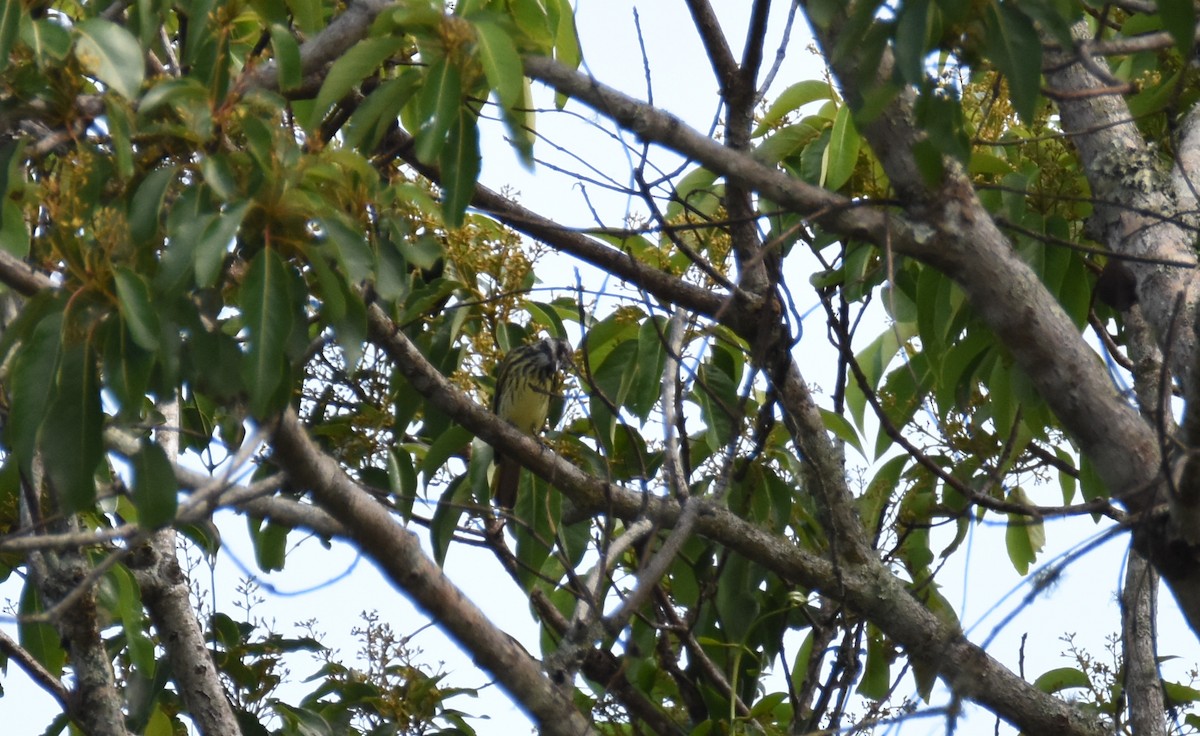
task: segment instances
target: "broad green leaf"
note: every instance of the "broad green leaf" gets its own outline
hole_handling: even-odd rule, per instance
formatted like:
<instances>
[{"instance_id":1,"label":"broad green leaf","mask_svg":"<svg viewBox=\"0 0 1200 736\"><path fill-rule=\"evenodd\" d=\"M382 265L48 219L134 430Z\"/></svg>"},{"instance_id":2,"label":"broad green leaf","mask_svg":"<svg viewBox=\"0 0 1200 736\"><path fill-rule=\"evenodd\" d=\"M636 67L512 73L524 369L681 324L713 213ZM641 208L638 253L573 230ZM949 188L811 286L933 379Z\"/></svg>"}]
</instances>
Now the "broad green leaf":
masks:
<instances>
[{"instance_id":1,"label":"broad green leaf","mask_svg":"<svg viewBox=\"0 0 1200 736\"><path fill-rule=\"evenodd\" d=\"M33 51L39 70L44 72L66 59L70 52L72 40L71 32L55 21L47 18L40 18L22 26L21 37ZM5 54L0 53L0 69L3 69ZM10 3L7 5L19 7L21 3Z\"/></svg>"},{"instance_id":2,"label":"broad green leaf","mask_svg":"<svg viewBox=\"0 0 1200 736\"><path fill-rule=\"evenodd\" d=\"M456 455L471 442L472 435L469 431L459 425L452 425L432 442L420 464L418 470L425 478L426 487L432 482L434 476L452 456Z\"/></svg>"},{"instance_id":3,"label":"broad green leaf","mask_svg":"<svg viewBox=\"0 0 1200 736\"><path fill-rule=\"evenodd\" d=\"M649 318L640 325L638 333L638 347L636 360L637 376L626 405L632 413L644 422L648 419L660 397L665 366L668 359L664 339L667 322L666 317L657 316Z\"/></svg>"},{"instance_id":4,"label":"broad green leaf","mask_svg":"<svg viewBox=\"0 0 1200 736\"><path fill-rule=\"evenodd\" d=\"M290 31L283 24L273 23L270 28L271 43L277 70L280 90L286 92L299 86L302 80L301 58L298 43Z\"/></svg>"},{"instance_id":5,"label":"broad green leaf","mask_svg":"<svg viewBox=\"0 0 1200 736\"><path fill-rule=\"evenodd\" d=\"M461 475L451 481L442 495L432 517L429 528L431 545L434 558L439 565L444 565L447 553L459 520L466 509L466 504L472 503L470 485L465 482L467 476Z\"/></svg>"},{"instance_id":6,"label":"broad green leaf","mask_svg":"<svg viewBox=\"0 0 1200 736\"><path fill-rule=\"evenodd\" d=\"M826 428L841 440L849 444L862 455L866 457L857 432L846 418L829 410L821 408L821 415Z\"/></svg>"},{"instance_id":7,"label":"broad green leaf","mask_svg":"<svg viewBox=\"0 0 1200 736\"><path fill-rule=\"evenodd\" d=\"M860 138L854 126L848 106L843 105L839 110L834 120L829 143L824 152L824 183L827 188L833 190L839 189L849 180L855 169L861 144Z\"/></svg>"},{"instance_id":8,"label":"broad green leaf","mask_svg":"<svg viewBox=\"0 0 1200 736\"><path fill-rule=\"evenodd\" d=\"M247 518L254 547L256 562L259 568L264 572L278 571L283 569L286 560L287 538L290 529L271 522L264 524L259 519Z\"/></svg>"},{"instance_id":9,"label":"broad green leaf","mask_svg":"<svg viewBox=\"0 0 1200 736\"><path fill-rule=\"evenodd\" d=\"M882 633L872 625L868 625L866 661L862 676L858 686L856 692L871 700L880 701L887 697L891 687L890 668L891 661L895 654L887 643Z\"/></svg>"},{"instance_id":10,"label":"broad green leaf","mask_svg":"<svg viewBox=\"0 0 1200 736\"><path fill-rule=\"evenodd\" d=\"M384 80L363 102L358 105L342 130L343 139L346 146L367 154L375 148L399 115L401 108L408 103L419 86L421 75L416 69L405 71L398 78Z\"/></svg>"},{"instance_id":11,"label":"broad green leaf","mask_svg":"<svg viewBox=\"0 0 1200 736\"><path fill-rule=\"evenodd\" d=\"M940 35L939 11L936 5L929 0L909 0L900 7L897 18L895 34L895 54L897 68L903 80L909 84L917 85L925 81L925 61L931 45Z\"/></svg>"},{"instance_id":12,"label":"broad green leaf","mask_svg":"<svg viewBox=\"0 0 1200 736\"><path fill-rule=\"evenodd\" d=\"M727 641L731 643L742 643L752 628L760 610L759 598L755 594L762 579L764 571L760 566L739 554L734 553L729 555L718 581L715 601L722 628Z\"/></svg>"},{"instance_id":13,"label":"broad green leaf","mask_svg":"<svg viewBox=\"0 0 1200 736\"><path fill-rule=\"evenodd\" d=\"M8 66L10 51L19 31L21 18L24 11L24 3L16 1L5 2L3 8L0 8L0 73Z\"/></svg>"},{"instance_id":14,"label":"broad green leaf","mask_svg":"<svg viewBox=\"0 0 1200 736\"><path fill-rule=\"evenodd\" d=\"M314 34L323 29L325 24L323 4L318 0L286 0L287 5L298 28L305 34Z\"/></svg>"},{"instance_id":15,"label":"broad green leaf","mask_svg":"<svg viewBox=\"0 0 1200 736\"><path fill-rule=\"evenodd\" d=\"M62 645L62 639L53 624L30 621L32 617L44 611L44 607L37 586L31 578L27 578L23 586L18 609L18 639L20 646L35 658L50 674L56 677L60 676L67 658L67 654Z\"/></svg>"},{"instance_id":16,"label":"broad green leaf","mask_svg":"<svg viewBox=\"0 0 1200 736\"><path fill-rule=\"evenodd\" d=\"M1067 689L1078 688L1090 688L1091 684L1086 674L1078 669L1070 667L1051 669L1039 676L1034 682L1034 687L1043 692L1050 694L1057 693Z\"/></svg>"},{"instance_id":17,"label":"broad green leaf","mask_svg":"<svg viewBox=\"0 0 1200 736\"><path fill-rule=\"evenodd\" d=\"M572 69L577 68L581 61L581 54L578 41L578 34L575 26L573 8L568 0L546 0L547 4L551 2L557 11L557 21L555 29L555 59ZM552 19L555 13L551 13ZM560 102L559 107L563 107Z\"/></svg>"},{"instance_id":18,"label":"broad green leaf","mask_svg":"<svg viewBox=\"0 0 1200 736\"><path fill-rule=\"evenodd\" d=\"M174 519L177 507L177 495L178 487L171 463L162 447L156 443L143 440L136 454L131 458L133 467L132 498L137 509L139 526L148 529L155 529L170 524Z\"/></svg>"},{"instance_id":19,"label":"broad green leaf","mask_svg":"<svg viewBox=\"0 0 1200 736\"><path fill-rule=\"evenodd\" d=\"M538 50L542 55L550 55L553 46L555 33L550 27L546 0L508 0L509 11L518 28Z\"/></svg>"},{"instance_id":20,"label":"broad green leaf","mask_svg":"<svg viewBox=\"0 0 1200 736\"><path fill-rule=\"evenodd\" d=\"M159 350L159 337L160 329L158 315L150 293L150 286L142 276L125 267L117 267L114 271L114 279L121 313L135 342L145 350L153 352Z\"/></svg>"},{"instance_id":21,"label":"broad green leaf","mask_svg":"<svg viewBox=\"0 0 1200 736\"><path fill-rule=\"evenodd\" d=\"M240 301L249 335L246 359L243 364L243 377L250 396L250 408L255 417L266 418L287 401L287 393L279 390L288 372L284 348L295 323L288 275L282 258L272 249L264 248L251 262L240 291Z\"/></svg>"},{"instance_id":22,"label":"broad green leaf","mask_svg":"<svg viewBox=\"0 0 1200 736\"><path fill-rule=\"evenodd\" d=\"M697 168L685 175L676 186L667 208L666 216L671 221L686 213L697 213L711 217L721 205L720 197L716 193L717 174L705 168Z\"/></svg>"},{"instance_id":23,"label":"broad green leaf","mask_svg":"<svg viewBox=\"0 0 1200 736\"><path fill-rule=\"evenodd\" d=\"M125 567L118 565L111 569L106 577L115 590L115 607L120 617L128 646L131 660L142 677L153 678L156 667L154 652L155 645L148 635L143 610L140 591L132 575Z\"/></svg>"},{"instance_id":24,"label":"broad green leaf","mask_svg":"<svg viewBox=\"0 0 1200 736\"><path fill-rule=\"evenodd\" d=\"M865 492L857 500L859 515L863 522L869 538L874 537L883 521L883 511L888 508L891 500L899 492L901 475L911 459L907 454L902 454L887 461L877 472L868 484Z\"/></svg>"},{"instance_id":25,"label":"broad green leaf","mask_svg":"<svg viewBox=\"0 0 1200 736\"><path fill-rule=\"evenodd\" d=\"M809 103L819 100L831 100L836 98L829 82L821 80L806 80L791 85L780 94L769 107L752 133L752 137L760 137L791 113Z\"/></svg>"},{"instance_id":26,"label":"broad green leaf","mask_svg":"<svg viewBox=\"0 0 1200 736\"><path fill-rule=\"evenodd\" d=\"M541 577L537 574L549 558L561 519L562 507L562 495L550 487L546 482L527 471L523 471L520 478L518 495L512 514L523 523L513 525L512 530L515 537L519 579L527 592L540 583Z\"/></svg>"},{"instance_id":27,"label":"broad green leaf","mask_svg":"<svg viewBox=\"0 0 1200 736\"><path fill-rule=\"evenodd\" d=\"M75 54L83 68L117 93L130 100L136 99L143 81L145 63L140 45L135 37L121 26L100 18L89 18L75 26L76 39Z\"/></svg>"},{"instance_id":28,"label":"broad green leaf","mask_svg":"<svg viewBox=\"0 0 1200 736\"><path fill-rule=\"evenodd\" d=\"M401 448L391 447L388 451L388 471L389 491L395 500L397 510L406 521L412 520L412 508L415 500L418 483L416 471L413 465L411 455Z\"/></svg>"},{"instance_id":29,"label":"broad green leaf","mask_svg":"<svg viewBox=\"0 0 1200 736\"><path fill-rule=\"evenodd\" d=\"M178 174L176 167L169 166L151 171L138 186L130 201L128 218L132 242L142 245L149 244L158 232L167 191Z\"/></svg>"},{"instance_id":30,"label":"broad green leaf","mask_svg":"<svg viewBox=\"0 0 1200 736\"><path fill-rule=\"evenodd\" d=\"M440 57L432 62L426 74L417 103L420 126L415 137L415 153L421 161L428 164L437 161L446 142L446 135L458 119L462 98L461 75L456 63L444 57Z\"/></svg>"},{"instance_id":31,"label":"broad green leaf","mask_svg":"<svg viewBox=\"0 0 1200 736\"><path fill-rule=\"evenodd\" d=\"M501 105L506 108L512 108L520 102L524 76L523 66L513 41L506 31L490 20L482 19L474 22L477 38L477 55L486 75L490 87L494 90Z\"/></svg>"},{"instance_id":32,"label":"broad green leaf","mask_svg":"<svg viewBox=\"0 0 1200 736\"><path fill-rule=\"evenodd\" d=\"M1023 576L1027 574L1032 563L1036 561L1037 554L1042 550L1045 542L1045 531L1042 521L1038 518L1030 515L1009 513L1006 531L1006 546L1010 560L1018 573ZM1010 503L1032 504L1022 488L1016 487L1008 495L1006 500Z\"/></svg>"},{"instance_id":33,"label":"broad green leaf","mask_svg":"<svg viewBox=\"0 0 1200 736\"><path fill-rule=\"evenodd\" d=\"M340 217L327 217L317 220L326 234L327 242L332 245L339 264L348 283L357 287L369 281L375 269L375 260L373 252L361 232Z\"/></svg>"},{"instance_id":34,"label":"broad green leaf","mask_svg":"<svg viewBox=\"0 0 1200 736\"><path fill-rule=\"evenodd\" d=\"M251 203L247 201L227 207L219 214L209 220L194 247L194 269L197 285L207 287L215 284L225 257L231 246Z\"/></svg>"},{"instance_id":35,"label":"broad green leaf","mask_svg":"<svg viewBox=\"0 0 1200 736\"><path fill-rule=\"evenodd\" d=\"M26 473L30 472L37 442L37 436L53 391L55 373L61 346L62 313L57 311L43 318L34 328L28 340L21 344L15 358L11 383L11 405L9 418L4 427L8 444Z\"/></svg>"},{"instance_id":36,"label":"broad green leaf","mask_svg":"<svg viewBox=\"0 0 1200 736\"><path fill-rule=\"evenodd\" d=\"M1168 707L1176 708L1194 703L1200 700L1200 690L1183 684L1164 680L1162 684Z\"/></svg>"},{"instance_id":37,"label":"broad green leaf","mask_svg":"<svg viewBox=\"0 0 1200 736\"><path fill-rule=\"evenodd\" d=\"M134 174L133 147L131 140L131 119L132 113L127 102L120 98L113 96L107 96L105 100L106 119L115 163L118 175L121 181L128 181Z\"/></svg>"},{"instance_id":38,"label":"broad green leaf","mask_svg":"<svg viewBox=\"0 0 1200 736\"><path fill-rule=\"evenodd\" d=\"M1036 30L1029 18L1012 3L993 2L986 5L985 16L986 37L989 57L1007 78L1014 109L1025 122L1033 121L1040 89L1042 46Z\"/></svg>"},{"instance_id":39,"label":"broad green leaf","mask_svg":"<svg viewBox=\"0 0 1200 736\"><path fill-rule=\"evenodd\" d=\"M403 37L386 36L363 39L357 43L335 61L326 75L312 108L308 123L308 131L316 131L333 105L344 97L365 78L379 68L384 61L402 48L406 42Z\"/></svg>"},{"instance_id":40,"label":"broad green leaf","mask_svg":"<svg viewBox=\"0 0 1200 736\"><path fill-rule=\"evenodd\" d=\"M102 366L104 385L111 392L119 407L120 420L135 421L140 419L150 385L152 371L155 365L154 356L134 341L128 323L122 318L109 323L104 335Z\"/></svg>"},{"instance_id":41,"label":"broad green leaf","mask_svg":"<svg viewBox=\"0 0 1200 736\"><path fill-rule=\"evenodd\" d=\"M1187 58L1190 54L1195 40L1197 17L1193 0L1158 0L1158 6L1165 29L1170 33L1180 54Z\"/></svg>"},{"instance_id":42,"label":"broad green leaf","mask_svg":"<svg viewBox=\"0 0 1200 736\"><path fill-rule=\"evenodd\" d=\"M460 107L457 122L451 126L445 146L441 153L441 183L443 190L443 220L448 227L458 227L463 223L465 212L474 194L481 166L477 121L474 114L464 107Z\"/></svg>"},{"instance_id":43,"label":"broad green leaf","mask_svg":"<svg viewBox=\"0 0 1200 736\"><path fill-rule=\"evenodd\" d=\"M93 506L96 490L94 475L103 455L102 431L103 423L99 382L92 350L85 344L69 344L62 347L54 393L47 410L39 439L47 473L63 510L68 513L78 512Z\"/></svg>"}]
</instances>

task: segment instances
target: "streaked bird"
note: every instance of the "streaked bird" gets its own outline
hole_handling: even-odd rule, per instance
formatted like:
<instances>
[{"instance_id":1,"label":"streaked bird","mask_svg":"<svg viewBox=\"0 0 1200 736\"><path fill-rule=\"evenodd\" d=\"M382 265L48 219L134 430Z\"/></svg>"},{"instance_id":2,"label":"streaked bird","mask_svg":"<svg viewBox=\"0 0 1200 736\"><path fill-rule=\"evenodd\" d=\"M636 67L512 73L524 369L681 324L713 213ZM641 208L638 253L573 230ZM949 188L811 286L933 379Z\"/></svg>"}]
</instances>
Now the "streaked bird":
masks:
<instances>
[{"instance_id":1,"label":"streaked bird","mask_svg":"<svg viewBox=\"0 0 1200 736\"><path fill-rule=\"evenodd\" d=\"M515 348L506 355L499 366L495 391L492 403L493 412L526 434L536 437L541 433L547 420L552 399L558 395L562 385L562 370L571 363L573 352L569 341L559 338L544 338L536 342ZM495 455L496 470L493 482L493 496L500 509L511 510L516 501L522 465L497 451Z\"/></svg>"}]
</instances>

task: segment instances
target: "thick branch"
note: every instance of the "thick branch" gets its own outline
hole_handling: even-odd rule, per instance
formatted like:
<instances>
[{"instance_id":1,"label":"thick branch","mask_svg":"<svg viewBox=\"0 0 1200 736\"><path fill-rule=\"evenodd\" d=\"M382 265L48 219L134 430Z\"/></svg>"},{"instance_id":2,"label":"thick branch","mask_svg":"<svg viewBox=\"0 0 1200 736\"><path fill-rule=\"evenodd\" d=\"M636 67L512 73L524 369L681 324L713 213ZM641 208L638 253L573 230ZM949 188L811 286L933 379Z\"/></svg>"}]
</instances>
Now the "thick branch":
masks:
<instances>
[{"instance_id":1,"label":"thick branch","mask_svg":"<svg viewBox=\"0 0 1200 736\"><path fill-rule=\"evenodd\" d=\"M176 535L174 529L166 528L153 533L127 562L139 586L142 599L171 667L171 675L189 716L202 734L238 735L241 730L231 704L226 696L197 614L191 603L188 580L176 556ZM157 440L173 463L177 462L179 450L178 432L159 428ZM181 426L178 399L162 406L166 427Z\"/></svg>"},{"instance_id":2,"label":"thick branch","mask_svg":"<svg viewBox=\"0 0 1200 736\"><path fill-rule=\"evenodd\" d=\"M1123 590L1121 594L1122 640L1124 660L1124 686L1129 705L1131 732L1140 736L1167 736L1163 688L1158 670L1156 647L1157 635L1155 623L1158 576L1143 556L1130 548Z\"/></svg>"},{"instance_id":3,"label":"thick branch","mask_svg":"<svg viewBox=\"0 0 1200 736\"><path fill-rule=\"evenodd\" d=\"M825 229L921 260L948 274L966 291L974 308L1014 355L1039 391L1104 477L1113 493L1138 506L1136 495L1146 490L1158 467L1158 449L1153 435L1116 391L1099 361L1061 307L1025 262L1016 254L975 197L968 182L952 173L940 193L921 195L931 209L905 217L857 206L841 196L796 180L742 152L730 149L691 129L675 117L637 101L553 61L541 58L526 58L527 73L596 110L649 141L663 145L806 216ZM911 114L889 109L868 132L872 145L897 167L889 171L892 181L915 166L910 151L887 154L906 147L895 143L916 138ZM760 323L748 318L743 324L743 335Z\"/></svg>"},{"instance_id":4,"label":"thick branch","mask_svg":"<svg viewBox=\"0 0 1200 736\"><path fill-rule=\"evenodd\" d=\"M388 577L435 620L531 714L543 734L578 736L594 733L590 725L563 693L543 674L537 663L517 642L492 623L444 574L422 551L416 535L397 524L387 509L351 481L334 459L322 453L310 439L294 412L289 411L279 424L273 445L279 459L295 483L310 488L320 505L346 526L353 541L378 564Z\"/></svg>"},{"instance_id":5,"label":"thick branch","mask_svg":"<svg viewBox=\"0 0 1200 736\"><path fill-rule=\"evenodd\" d=\"M966 639L956 625L941 620L911 595L902 582L875 559L870 564L838 566L797 546L793 541L769 533L704 498L694 498L688 502L701 504L696 521L696 532L766 566L787 581L846 602L847 606L875 623L914 658L934 666L942 678L963 697L977 701L1026 732L1062 735L1107 733L1100 720L1029 685ZM413 388L473 434L519 461L555 486L584 513L613 513L626 520L648 518L667 529L678 524L682 510L675 500L627 491L589 475L474 402L437 371L376 305L367 309L371 337L391 358ZM352 528L359 529L360 520L334 513ZM796 412L806 421L812 421L808 409ZM802 391L802 384L790 390Z\"/></svg>"}]
</instances>

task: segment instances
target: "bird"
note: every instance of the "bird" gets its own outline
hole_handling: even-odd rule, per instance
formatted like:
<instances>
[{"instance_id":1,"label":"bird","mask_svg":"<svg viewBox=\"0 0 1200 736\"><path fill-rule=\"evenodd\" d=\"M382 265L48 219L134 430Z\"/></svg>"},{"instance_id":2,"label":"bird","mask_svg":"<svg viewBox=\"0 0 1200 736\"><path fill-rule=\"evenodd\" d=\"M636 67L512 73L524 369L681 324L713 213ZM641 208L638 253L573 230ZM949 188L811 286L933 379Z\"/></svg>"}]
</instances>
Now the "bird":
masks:
<instances>
[{"instance_id":1,"label":"bird","mask_svg":"<svg viewBox=\"0 0 1200 736\"><path fill-rule=\"evenodd\" d=\"M492 403L492 412L527 435L538 437L548 418L552 398L557 397L562 385L562 371L572 363L573 350L569 341L564 338L546 338L512 349L500 363ZM511 511L515 503L520 479L521 464L497 451L494 458L496 467L493 484L493 499L502 510Z\"/></svg>"}]
</instances>

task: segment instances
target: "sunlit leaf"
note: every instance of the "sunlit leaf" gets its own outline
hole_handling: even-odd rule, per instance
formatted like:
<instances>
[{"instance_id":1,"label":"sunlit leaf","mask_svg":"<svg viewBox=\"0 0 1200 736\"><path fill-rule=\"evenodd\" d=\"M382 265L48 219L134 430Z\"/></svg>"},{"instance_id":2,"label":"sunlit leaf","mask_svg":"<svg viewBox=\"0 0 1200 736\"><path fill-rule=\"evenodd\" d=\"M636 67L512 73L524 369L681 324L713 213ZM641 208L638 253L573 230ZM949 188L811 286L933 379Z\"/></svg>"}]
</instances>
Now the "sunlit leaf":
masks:
<instances>
[{"instance_id":1,"label":"sunlit leaf","mask_svg":"<svg viewBox=\"0 0 1200 736\"><path fill-rule=\"evenodd\" d=\"M445 57L441 57L432 62L426 74L422 88L417 100L417 107L420 119L420 127L416 135L416 153L421 162L430 163L437 161L446 142L446 135L458 119L462 96L461 75L456 64Z\"/></svg>"},{"instance_id":2,"label":"sunlit leaf","mask_svg":"<svg viewBox=\"0 0 1200 736\"><path fill-rule=\"evenodd\" d=\"M103 83L127 99L136 99L144 77L144 62L141 48L136 38L121 26L100 18L89 18L75 26L76 37L75 54L81 65Z\"/></svg>"},{"instance_id":3,"label":"sunlit leaf","mask_svg":"<svg viewBox=\"0 0 1200 736\"><path fill-rule=\"evenodd\" d=\"M318 128L333 104L340 100L366 77L380 67L383 62L402 48L406 42L402 37L384 36L361 40L335 61L325 76L311 111L311 116L308 121L308 129L313 132Z\"/></svg>"},{"instance_id":4,"label":"sunlit leaf","mask_svg":"<svg viewBox=\"0 0 1200 736\"><path fill-rule=\"evenodd\" d=\"M477 54L489 83L503 107L510 108L520 101L524 72L516 47L508 33L495 23L487 19L481 19L474 23L477 36Z\"/></svg>"},{"instance_id":5,"label":"sunlit leaf","mask_svg":"<svg viewBox=\"0 0 1200 736\"><path fill-rule=\"evenodd\" d=\"M826 187L832 190L840 189L849 179L853 173L857 163L861 142L850 115L850 110L846 105L838 109L831 132L829 144L825 150L824 182Z\"/></svg>"},{"instance_id":6,"label":"sunlit leaf","mask_svg":"<svg viewBox=\"0 0 1200 736\"><path fill-rule=\"evenodd\" d=\"M1009 513L1005 537L1009 558L1019 575L1026 575L1045 543L1045 530L1040 518L1027 514ZM1021 487L1015 487L1008 495L1006 500L1010 503L1033 505Z\"/></svg>"}]
</instances>

